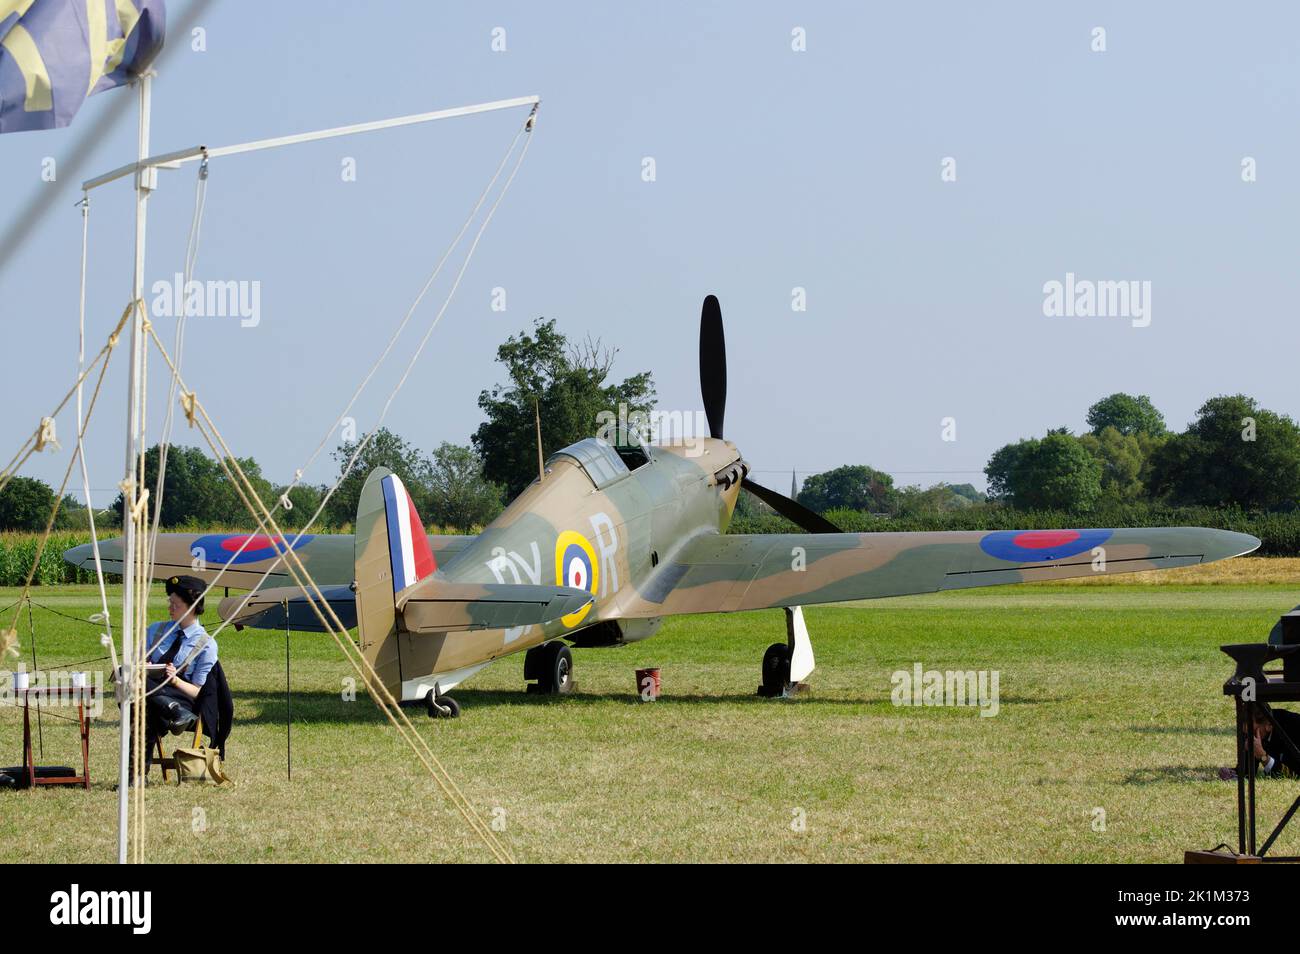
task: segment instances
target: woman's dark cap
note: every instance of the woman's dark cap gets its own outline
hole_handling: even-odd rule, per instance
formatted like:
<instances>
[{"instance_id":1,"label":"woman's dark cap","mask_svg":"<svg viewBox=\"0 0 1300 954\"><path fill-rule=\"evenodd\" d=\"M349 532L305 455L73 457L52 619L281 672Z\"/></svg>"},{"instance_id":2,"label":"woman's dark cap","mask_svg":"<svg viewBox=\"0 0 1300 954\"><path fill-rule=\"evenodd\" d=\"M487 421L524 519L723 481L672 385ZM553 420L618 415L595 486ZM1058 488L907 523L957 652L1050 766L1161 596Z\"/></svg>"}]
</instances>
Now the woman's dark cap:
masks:
<instances>
[{"instance_id":1,"label":"woman's dark cap","mask_svg":"<svg viewBox=\"0 0 1300 954\"><path fill-rule=\"evenodd\" d=\"M165 584L165 590L168 595L176 594L189 606L193 608L196 615L201 615L204 609L202 595L206 587L203 581L194 576L183 575L170 577Z\"/></svg>"}]
</instances>

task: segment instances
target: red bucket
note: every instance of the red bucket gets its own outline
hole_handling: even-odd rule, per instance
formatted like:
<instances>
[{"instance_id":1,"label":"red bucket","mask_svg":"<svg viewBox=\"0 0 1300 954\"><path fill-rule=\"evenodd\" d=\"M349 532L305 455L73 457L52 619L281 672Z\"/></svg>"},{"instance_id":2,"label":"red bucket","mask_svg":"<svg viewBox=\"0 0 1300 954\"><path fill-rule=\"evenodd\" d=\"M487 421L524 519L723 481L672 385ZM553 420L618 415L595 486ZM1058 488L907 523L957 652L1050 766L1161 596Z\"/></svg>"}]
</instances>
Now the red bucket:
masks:
<instances>
[{"instance_id":1,"label":"red bucket","mask_svg":"<svg viewBox=\"0 0 1300 954\"><path fill-rule=\"evenodd\" d=\"M642 701L649 702L657 700L661 693L661 670L657 668L636 669L637 691Z\"/></svg>"}]
</instances>

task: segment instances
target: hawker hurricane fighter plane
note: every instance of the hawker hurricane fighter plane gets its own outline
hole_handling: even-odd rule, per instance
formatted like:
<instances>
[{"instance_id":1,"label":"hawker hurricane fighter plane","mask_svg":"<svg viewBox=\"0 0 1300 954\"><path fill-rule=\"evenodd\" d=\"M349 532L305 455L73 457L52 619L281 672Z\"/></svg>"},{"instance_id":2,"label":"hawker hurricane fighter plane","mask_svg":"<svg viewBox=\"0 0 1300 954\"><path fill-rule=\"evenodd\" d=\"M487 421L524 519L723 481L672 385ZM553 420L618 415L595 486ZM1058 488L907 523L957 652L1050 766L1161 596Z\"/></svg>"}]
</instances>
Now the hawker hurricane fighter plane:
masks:
<instances>
[{"instance_id":1,"label":"hawker hurricane fighter plane","mask_svg":"<svg viewBox=\"0 0 1300 954\"><path fill-rule=\"evenodd\" d=\"M278 560L292 546L344 624L355 627L362 652L392 694L403 701L425 701L432 716L457 715L460 707L445 693L496 659L522 652L530 690L563 694L573 685L571 648L617 646L652 636L667 616L782 608L789 640L769 646L761 662L762 694L782 696L806 679L815 664L801 606L1021 582L1186 566L1240 555L1258 548L1259 540L1246 534L1201 528L845 533L793 500L753 482L738 447L723 436L726 384L724 336L719 301L710 295L703 304L700 339L701 386L710 435L671 446L617 446L594 436L553 453L540 476L477 536L428 535L399 477L381 467L369 475L360 496L354 535L305 535L283 539L241 534L161 534L157 541L155 578L185 573L257 593L223 600L218 613L240 626L321 630L315 615ZM727 534L740 492L751 492L805 532L784 534ZM121 570L121 541L101 545L106 571ZM66 551L67 561L92 568L93 553L88 544Z\"/></svg>"}]
</instances>

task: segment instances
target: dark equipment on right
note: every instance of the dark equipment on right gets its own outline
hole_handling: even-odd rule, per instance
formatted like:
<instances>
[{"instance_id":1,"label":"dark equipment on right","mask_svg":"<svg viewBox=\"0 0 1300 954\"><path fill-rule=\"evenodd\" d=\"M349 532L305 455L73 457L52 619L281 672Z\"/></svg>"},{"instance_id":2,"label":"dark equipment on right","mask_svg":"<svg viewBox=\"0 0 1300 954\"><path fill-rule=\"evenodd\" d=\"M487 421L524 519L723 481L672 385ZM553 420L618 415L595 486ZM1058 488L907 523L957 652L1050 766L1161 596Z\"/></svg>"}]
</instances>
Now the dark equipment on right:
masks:
<instances>
[{"instance_id":1,"label":"dark equipment on right","mask_svg":"<svg viewBox=\"0 0 1300 954\"><path fill-rule=\"evenodd\" d=\"M1268 643L1235 644L1220 646L1236 663L1235 673L1223 686L1223 693L1234 698L1236 714L1237 758L1236 774L1237 790L1238 851L1235 855L1224 852L1187 852L1185 860L1190 863L1261 863L1300 862L1300 856L1268 856L1268 852L1300 807L1300 795L1295 799L1261 846L1257 847L1257 818L1255 780L1258 764L1254 746L1257 713L1261 711L1266 715L1289 763L1300 766L1300 740L1289 737L1271 710L1270 703L1300 702L1300 608L1282 616ZM1275 660L1282 660L1282 671L1266 671L1264 666Z\"/></svg>"}]
</instances>

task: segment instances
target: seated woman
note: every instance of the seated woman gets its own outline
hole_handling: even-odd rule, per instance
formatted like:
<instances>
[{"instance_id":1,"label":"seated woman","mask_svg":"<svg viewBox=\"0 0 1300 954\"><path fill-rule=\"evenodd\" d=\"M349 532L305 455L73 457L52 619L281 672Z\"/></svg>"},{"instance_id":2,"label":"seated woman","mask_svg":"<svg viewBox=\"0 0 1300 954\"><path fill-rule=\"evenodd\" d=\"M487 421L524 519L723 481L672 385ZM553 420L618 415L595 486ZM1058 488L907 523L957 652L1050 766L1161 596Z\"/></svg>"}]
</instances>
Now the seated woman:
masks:
<instances>
[{"instance_id":1,"label":"seated woman","mask_svg":"<svg viewBox=\"0 0 1300 954\"><path fill-rule=\"evenodd\" d=\"M1284 735L1293 745L1300 748L1300 714L1276 707L1269 709L1253 701L1250 705L1250 713L1253 717L1253 738L1250 743L1253 748L1258 773L1276 777L1283 776L1300 777L1300 764L1283 740ZM1235 767L1220 768L1220 778L1226 780L1237 779L1238 773ZM1249 729L1244 719L1237 730L1244 735Z\"/></svg>"},{"instance_id":2,"label":"seated woman","mask_svg":"<svg viewBox=\"0 0 1300 954\"><path fill-rule=\"evenodd\" d=\"M1269 710L1257 704L1253 704L1255 717L1254 752L1260 771L1266 775L1279 776L1283 775L1300 776L1300 767L1282 740L1283 735L1295 745L1300 745L1300 714L1276 707Z\"/></svg>"},{"instance_id":3,"label":"seated woman","mask_svg":"<svg viewBox=\"0 0 1300 954\"><path fill-rule=\"evenodd\" d=\"M197 618L205 610L202 595L206 584L194 576L176 576L168 579L165 584L171 621L152 624L147 631L148 662L166 667L147 676L148 692L146 707L146 752L150 751L160 737L169 732L178 733L196 724L195 700L218 659L218 647Z\"/></svg>"}]
</instances>

